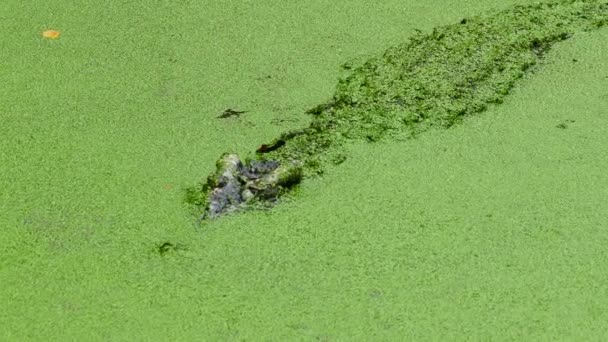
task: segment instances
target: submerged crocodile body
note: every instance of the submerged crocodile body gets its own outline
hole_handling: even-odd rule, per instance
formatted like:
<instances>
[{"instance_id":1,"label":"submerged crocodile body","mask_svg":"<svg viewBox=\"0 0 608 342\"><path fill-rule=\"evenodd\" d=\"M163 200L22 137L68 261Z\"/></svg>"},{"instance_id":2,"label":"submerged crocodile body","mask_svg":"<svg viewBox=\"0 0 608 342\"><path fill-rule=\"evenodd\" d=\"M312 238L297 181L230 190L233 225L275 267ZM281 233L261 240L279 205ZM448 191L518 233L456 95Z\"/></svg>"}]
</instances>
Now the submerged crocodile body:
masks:
<instances>
[{"instance_id":1,"label":"submerged crocodile body","mask_svg":"<svg viewBox=\"0 0 608 342\"><path fill-rule=\"evenodd\" d=\"M271 143L262 145L257 151L257 159L241 162L237 155L225 154L220 158L216 172L199 186L187 189L186 201L194 205L203 218L214 218L226 213L254 207L265 202L272 205L303 179L323 173L323 166L329 163L339 164L347 158L341 147L347 141L364 139L371 142L383 139L408 139L433 126L447 128L459 122L464 116L482 112L490 105L501 103L519 79L536 67L554 43L567 39L577 32L596 29L608 25L608 2L595 0L563 0L522 6L516 6L487 17L475 17L464 19L456 24L438 27L428 34L419 32L403 44L387 49L381 56L372 58L361 65L350 69L349 75L339 80L335 93L331 100L306 112L312 116L310 127L285 133Z\"/></svg>"}]
</instances>

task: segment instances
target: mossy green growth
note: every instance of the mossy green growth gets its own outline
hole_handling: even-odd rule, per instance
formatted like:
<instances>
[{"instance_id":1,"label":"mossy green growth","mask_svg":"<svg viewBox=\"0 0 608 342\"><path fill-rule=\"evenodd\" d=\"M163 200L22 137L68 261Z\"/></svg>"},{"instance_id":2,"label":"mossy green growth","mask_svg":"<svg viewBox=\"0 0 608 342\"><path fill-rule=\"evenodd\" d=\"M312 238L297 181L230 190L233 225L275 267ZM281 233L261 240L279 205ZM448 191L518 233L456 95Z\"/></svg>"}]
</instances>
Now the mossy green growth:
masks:
<instances>
[{"instance_id":1,"label":"mossy green growth","mask_svg":"<svg viewBox=\"0 0 608 342\"><path fill-rule=\"evenodd\" d=\"M512 7L489 16L467 18L458 23L435 28L429 35L419 32L403 44L388 49L380 56L371 58L362 65L351 69L350 74L339 80L333 99L308 111L313 115L309 134L296 136L283 147L264 156L271 159L291 158L304 161L306 175L321 174L325 163L345 160L341 147L347 140L365 140L373 142L389 137L393 139L409 139L433 126L447 128L461 121L462 117L484 111L492 104L500 104L519 79L534 68L553 44L571 37L576 31L596 29L608 23L608 3L594 0L563 0L552 2Z\"/></svg>"},{"instance_id":2,"label":"mossy green growth","mask_svg":"<svg viewBox=\"0 0 608 342\"><path fill-rule=\"evenodd\" d=\"M536 67L553 44L571 37L576 31L597 29L608 24L608 3L597 0L558 0L558 1L513 7L485 17L466 18L455 24L438 27L427 35L419 31L403 44L388 49L380 56L371 58L357 67L347 63L348 75L340 79L332 99L306 112L313 116L309 128L284 133L276 140L281 142L280 148L256 156L256 159L278 161L282 164L297 161L301 163L303 179L321 174L328 163L339 164L345 160L344 143L354 140L379 141L386 138L397 139L409 139L433 126L448 128L461 121L463 117L484 111L492 104L500 104L519 80ZM204 201L205 194L197 196L192 189L188 198L199 203ZM211 191L210 187L203 185L203 194Z\"/></svg>"}]
</instances>

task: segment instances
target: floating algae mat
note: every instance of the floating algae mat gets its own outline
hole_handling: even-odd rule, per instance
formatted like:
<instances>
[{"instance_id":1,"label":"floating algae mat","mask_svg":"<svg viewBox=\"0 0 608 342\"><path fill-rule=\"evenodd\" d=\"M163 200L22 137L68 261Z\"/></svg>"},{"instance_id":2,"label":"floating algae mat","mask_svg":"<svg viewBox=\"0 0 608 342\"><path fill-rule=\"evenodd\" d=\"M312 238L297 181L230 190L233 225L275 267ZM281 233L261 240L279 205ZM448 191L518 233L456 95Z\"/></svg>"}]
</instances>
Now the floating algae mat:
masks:
<instances>
[{"instance_id":1,"label":"floating algae mat","mask_svg":"<svg viewBox=\"0 0 608 342\"><path fill-rule=\"evenodd\" d=\"M286 132L269 144L263 144L257 151L255 159L249 158L243 161L235 154L226 153L218 159L216 172L198 186L186 189L185 201L192 205L199 219L214 218L227 213L252 209L269 208L290 195L303 179L321 174L327 163L339 164L345 160L343 145L352 140L410 139L432 126L447 128L459 122L463 116L482 112L491 104L499 104L524 74L532 70L554 43L570 38L575 32L592 30L608 24L608 3L595 0L564 0L554 2L512 7L488 17L466 18L455 24L435 28L429 35L419 32L403 44L387 49L382 56L372 58L355 68L347 62L342 67L349 70L348 76L339 80L333 99L308 111L312 118L310 126L300 130Z\"/></svg>"}]
</instances>

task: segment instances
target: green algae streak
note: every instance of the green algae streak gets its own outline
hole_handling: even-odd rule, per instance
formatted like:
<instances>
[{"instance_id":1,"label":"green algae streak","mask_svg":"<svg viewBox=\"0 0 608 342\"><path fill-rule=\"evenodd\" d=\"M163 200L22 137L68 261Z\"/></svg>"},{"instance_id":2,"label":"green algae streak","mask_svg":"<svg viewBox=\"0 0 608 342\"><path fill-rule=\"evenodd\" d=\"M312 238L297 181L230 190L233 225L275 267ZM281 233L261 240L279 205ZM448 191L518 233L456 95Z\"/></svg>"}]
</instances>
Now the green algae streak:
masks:
<instances>
[{"instance_id":1,"label":"green algae streak","mask_svg":"<svg viewBox=\"0 0 608 342\"><path fill-rule=\"evenodd\" d=\"M308 111L313 116L309 128L283 134L272 143L280 143L280 148L257 156L257 160L271 160L286 164L298 160L303 166L303 179L321 174L327 163L339 164L347 158L342 147L346 142L363 139L372 142L388 138L402 140L409 139L433 126L448 128L461 121L464 116L482 112L491 104L500 104L519 79L536 68L544 55L554 43L570 38L576 32L596 29L608 24L608 3L595 0L563 0L515 7L488 16L467 18L453 25L437 27L429 35L419 32L403 44L387 49L381 56L372 58L361 65L351 69L347 76L339 80L335 93L331 100ZM202 208L208 204L209 186L188 189L187 201Z\"/></svg>"}]
</instances>

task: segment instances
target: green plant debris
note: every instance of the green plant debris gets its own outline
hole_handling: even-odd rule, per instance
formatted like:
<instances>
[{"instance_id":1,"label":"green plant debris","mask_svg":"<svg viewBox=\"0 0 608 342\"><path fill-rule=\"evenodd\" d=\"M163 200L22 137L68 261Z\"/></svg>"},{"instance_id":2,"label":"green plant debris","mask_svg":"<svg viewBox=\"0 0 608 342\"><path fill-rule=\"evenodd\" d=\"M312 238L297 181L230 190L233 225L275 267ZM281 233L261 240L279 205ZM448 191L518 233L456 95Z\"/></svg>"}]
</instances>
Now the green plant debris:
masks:
<instances>
[{"instance_id":1,"label":"green plant debris","mask_svg":"<svg viewBox=\"0 0 608 342\"><path fill-rule=\"evenodd\" d=\"M307 111L313 117L310 126L306 129L284 133L272 143L258 149L258 160L286 163L296 161L301 162L303 179L322 174L326 163L338 164L347 159L342 146L348 141L363 140L374 142L384 139L411 139L432 126L448 128L460 122L464 116L482 112L490 105L502 103L504 97L508 95L518 80L535 69L554 43L570 38L577 31L593 30L608 24L608 3L595 0L563 0L559 1L515 6L486 17L477 16L464 19L455 24L438 27L428 34L419 31L403 44L389 48L380 56L371 58L361 65L354 67L351 62L346 64L347 75L339 80L335 93L330 100ZM204 207L212 187L203 183L201 187L190 189L186 197L197 200L188 201Z\"/></svg>"}]
</instances>

